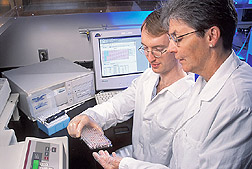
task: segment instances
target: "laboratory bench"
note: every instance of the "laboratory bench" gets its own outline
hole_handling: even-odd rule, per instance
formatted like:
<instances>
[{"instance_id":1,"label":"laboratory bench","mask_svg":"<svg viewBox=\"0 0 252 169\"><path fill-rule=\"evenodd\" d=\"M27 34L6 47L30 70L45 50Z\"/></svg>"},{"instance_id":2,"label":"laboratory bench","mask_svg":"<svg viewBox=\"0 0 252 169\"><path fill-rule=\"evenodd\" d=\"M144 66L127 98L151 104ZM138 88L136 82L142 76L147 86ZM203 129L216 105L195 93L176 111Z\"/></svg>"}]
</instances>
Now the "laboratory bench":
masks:
<instances>
[{"instance_id":1,"label":"laboratory bench","mask_svg":"<svg viewBox=\"0 0 252 169\"><path fill-rule=\"evenodd\" d=\"M69 169L100 169L102 168L94 159L92 155L93 150L90 150L86 144L82 140L78 138L73 138L69 136L66 128L53 134L54 135L49 136L37 127L37 123L30 120L28 118L20 109L19 111L20 117L19 121L10 121L7 128L13 129L17 138L17 142L24 141L26 137L47 138L66 136L68 137L69 157ZM105 135L112 141L113 146L107 149L110 153L121 147L131 144L131 139L132 135L131 133L133 120L131 119L126 122L118 124L118 125L109 129L105 131ZM96 103L95 98L87 101L83 104L68 112L68 115L71 119L83 111L90 107L93 107Z\"/></svg>"}]
</instances>

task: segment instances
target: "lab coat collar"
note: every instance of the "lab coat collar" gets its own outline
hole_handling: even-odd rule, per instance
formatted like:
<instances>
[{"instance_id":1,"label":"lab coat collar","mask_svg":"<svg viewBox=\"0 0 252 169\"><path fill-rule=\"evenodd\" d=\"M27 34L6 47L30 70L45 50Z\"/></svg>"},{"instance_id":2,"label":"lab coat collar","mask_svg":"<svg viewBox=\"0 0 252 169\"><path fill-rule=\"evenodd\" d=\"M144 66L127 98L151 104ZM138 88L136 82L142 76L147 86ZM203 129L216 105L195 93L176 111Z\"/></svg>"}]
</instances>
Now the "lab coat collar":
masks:
<instances>
[{"instance_id":1,"label":"lab coat collar","mask_svg":"<svg viewBox=\"0 0 252 169\"><path fill-rule=\"evenodd\" d=\"M190 88L192 83L193 83L195 78L195 74L193 73L189 73L188 75L182 78L171 85L167 87L166 87L164 91L168 90L171 93L178 99L189 89L187 88ZM163 92L162 90L160 93Z\"/></svg>"},{"instance_id":2,"label":"lab coat collar","mask_svg":"<svg viewBox=\"0 0 252 169\"><path fill-rule=\"evenodd\" d=\"M201 105L202 105L202 101L209 101L218 94L218 93L224 85L225 83L235 70L241 65L241 61L239 59L235 54L233 50L231 54L215 73L207 83L206 82L201 76L199 76L192 92L191 98L187 107L184 114L183 118L178 126L177 130L178 130L186 124L186 122L197 114L199 113ZM187 110L189 109L190 111Z\"/></svg>"},{"instance_id":3,"label":"lab coat collar","mask_svg":"<svg viewBox=\"0 0 252 169\"><path fill-rule=\"evenodd\" d=\"M183 78L182 78L171 85L161 90L153 99L154 100L157 96L162 94L168 91L174 95L175 97L179 99L192 85L192 84L194 81L195 74L193 73L189 73L188 75ZM150 80L145 82L144 86L146 86L146 87L149 92L148 96L146 98L145 103L149 103L151 101L152 97L152 93L154 89L158 84L160 77L160 75L153 72L155 74L155 78L151 78Z\"/></svg>"},{"instance_id":4,"label":"lab coat collar","mask_svg":"<svg viewBox=\"0 0 252 169\"><path fill-rule=\"evenodd\" d=\"M149 90L149 93L144 97L145 101L146 104L150 103L150 102L152 98L153 87L156 87L156 85L154 84L158 83L159 79L159 74L157 74L154 72L153 71L154 77L149 79L149 80L144 82L144 88L145 86L148 92Z\"/></svg>"},{"instance_id":5,"label":"lab coat collar","mask_svg":"<svg viewBox=\"0 0 252 169\"><path fill-rule=\"evenodd\" d=\"M221 89L232 74L241 64L241 62L233 50L231 54L224 62L214 74L206 84L200 93L200 99L203 101L209 101L214 97L217 95L217 94ZM204 79L201 77L198 78L196 84L199 83L203 83Z\"/></svg>"},{"instance_id":6,"label":"lab coat collar","mask_svg":"<svg viewBox=\"0 0 252 169\"><path fill-rule=\"evenodd\" d=\"M169 86L161 90L157 95L160 95L168 91L172 94L178 99L182 96L183 96L183 95L188 89L189 88L193 85L192 84L194 81L195 74L193 73L189 73L188 75L180 79ZM159 79L160 78L156 79L156 84L158 84ZM158 85L154 86L155 87ZM153 91L153 88L152 89Z\"/></svg>"}]
</instances>

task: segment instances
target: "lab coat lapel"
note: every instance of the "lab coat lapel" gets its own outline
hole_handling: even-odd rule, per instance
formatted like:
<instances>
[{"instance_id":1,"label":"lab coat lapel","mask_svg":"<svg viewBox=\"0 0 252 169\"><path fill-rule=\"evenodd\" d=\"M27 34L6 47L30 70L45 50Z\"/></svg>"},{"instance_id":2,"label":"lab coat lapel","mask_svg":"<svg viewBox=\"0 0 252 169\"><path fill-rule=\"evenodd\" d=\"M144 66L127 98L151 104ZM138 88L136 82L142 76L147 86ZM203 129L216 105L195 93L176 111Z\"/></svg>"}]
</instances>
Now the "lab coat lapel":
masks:
<instances>
[{"instance_id":1,"label":"lab coat lapel","mask_svg":"<svg viewBox=\"0 0 252 169\"><path fill-rule=\"evenodd\" d=\"M232 53L220 67L211 78L206 85L200 94L201 96L202 101L209 101L216 96L229 78L232 74L241 64L241 62L234 52L232 52Z\"/></svg>"},{"instance_id":2,"label":"lab coat lapel","mask_svg":"<svg viewBox=\"0 0 252 169\"><path fill-rule=\"evenodd\" d=\"M192 92L191 93L189 102L185 110L184 115L178 126L178 129L182 127L185 123L200 111L201 101L200 97L199 95L204 84L203 82L203 78L199 76L196 82Z\"/></svg>"},{"instance_id":3,"label":"lab coat lapel","mask_svg":"<svg viewBox=\"0 0 252 169\"><path fill-rule=\"evenodd\" d=\"M225 83L241 63L241 62L237 56L236 56L233 51L232 53L220 67L206 84L204 87L204 80L200 75L198 78L194 87L194 89L192 92L191 98L187 107L184 114L183 118L178 127L178 129L182 127L187 121L191 119L197 114L200 112L201 105L205 102L209 102L211 99L217 95Z\"/></svg>"},{"instance_id":4,"label":"lab coat lapel","mask_svg":"<svg viewBox=\"0 0 252 169\"><path fill-rule=\"evenodd\" d=\"M145 81L143 85L143 87L145 87L147 92L144 98L142 98L146 101L144 101L145 105L146 108L147 106L151 101L152 97L152 93L155 86L159 79L159 75L157 74L156 73L156 78L152 78L148 81Z\"/></svg>"}]
</instances>

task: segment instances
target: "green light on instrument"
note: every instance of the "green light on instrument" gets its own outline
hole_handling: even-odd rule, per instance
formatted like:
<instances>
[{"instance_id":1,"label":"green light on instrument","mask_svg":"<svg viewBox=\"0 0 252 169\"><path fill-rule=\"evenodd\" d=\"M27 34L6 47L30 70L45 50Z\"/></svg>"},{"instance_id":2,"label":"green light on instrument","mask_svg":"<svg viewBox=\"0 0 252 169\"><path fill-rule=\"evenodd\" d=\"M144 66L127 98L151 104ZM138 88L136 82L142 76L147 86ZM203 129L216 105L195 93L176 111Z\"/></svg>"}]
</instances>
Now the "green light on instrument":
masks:
<instances>
[{"instance_id":1,"label":"green light on instrument","mask_svg":"<svg viewBox=\"0 0 252 169\"><path fill-rule=\"evenodd\" d=\"M38 169L39 167L39 160L34 160L33 163L33 168L31 169Z\"/></svg>"}]
</instances>

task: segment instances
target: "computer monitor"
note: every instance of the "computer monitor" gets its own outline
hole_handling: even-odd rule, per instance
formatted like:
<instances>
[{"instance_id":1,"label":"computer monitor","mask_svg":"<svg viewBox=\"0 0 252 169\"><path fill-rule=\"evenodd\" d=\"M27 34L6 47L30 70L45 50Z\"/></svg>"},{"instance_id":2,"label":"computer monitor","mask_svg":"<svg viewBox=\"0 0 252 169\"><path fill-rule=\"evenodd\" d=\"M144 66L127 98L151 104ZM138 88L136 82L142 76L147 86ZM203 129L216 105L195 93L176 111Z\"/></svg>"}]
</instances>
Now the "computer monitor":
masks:
<instances>
[{"instance_id":1,"label":"computer monitor","mask_svg":"<svg viewBox=\"0 0 252 169\"><path fill-rule=\"evenodd\" d=\"M138 49L141 45L141 33L140 28L132 28L128 29L104 30L99 31L95 31L91 32L91 39L93 47L94 61L93 59L94 65L96 91L107 90L122 89L126 88L131 84L132 80L138 77L143 71L149 67L149 63L145 56L138 51Z\"/></svg>"}]
</instances>

